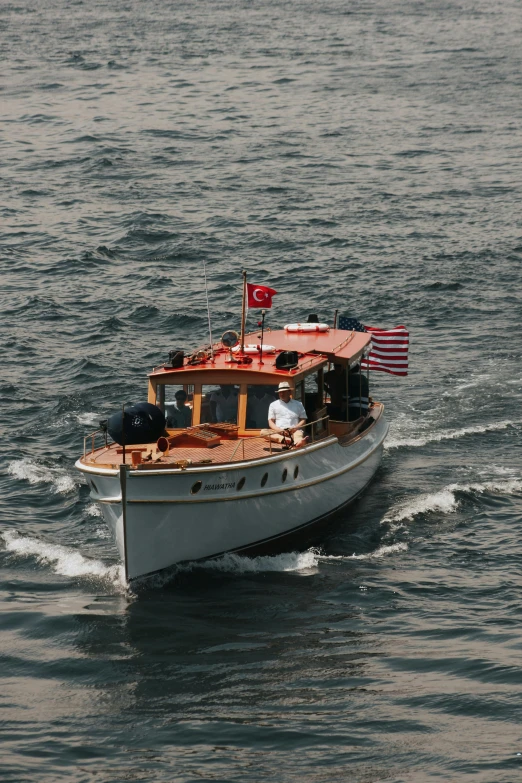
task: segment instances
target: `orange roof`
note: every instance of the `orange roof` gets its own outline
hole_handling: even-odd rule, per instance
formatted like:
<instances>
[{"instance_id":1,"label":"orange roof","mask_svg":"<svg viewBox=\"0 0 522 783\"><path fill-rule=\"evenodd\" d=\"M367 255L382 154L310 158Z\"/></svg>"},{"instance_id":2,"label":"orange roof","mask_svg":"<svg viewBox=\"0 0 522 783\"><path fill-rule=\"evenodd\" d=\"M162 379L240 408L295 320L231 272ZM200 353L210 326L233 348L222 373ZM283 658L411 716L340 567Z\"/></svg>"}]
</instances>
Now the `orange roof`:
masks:
<instances>
[{"instance_id":1,"label":"orange roof","mask_svg":"<svg viewBox=\"0 0 522 783\"><path fill-rule=\"evenodd\" d=\"M370 334L331 328L328 332L312 332L304 333L288 332L281 330L265 332L264 337L264 342L275 346L279 350L293 350L302 353L320 353L326 355L331 362L338 358L343 362L353 362L359 358L371 339ZM245 336L245 343L259 341L260 333L256 332Z\"/></svg>"},{"instance_id":2,"label":"orange roof","mask_svg":"<svg viewBox=\"0 0 522 783\"><path fill-rule=\"evenodd\" d=\"M331 329L325 333L290 333L283 330L265 332L263 342L275 346L276 353L263 353L263 364L259 364L259 354L250 354L251 363L241 364L229 361L229 352L219 345L214 346L214 361L208 360L194 364L187 363L186 358L183 367L173 369L161 367L154 368L149 377L157 379L166 375L185 376L189 374L204 372L225 372L267 374L283 378L309 372L322 366L328 361L352 362L358 360L370 341L370 334L336 329ZM275 365L276 356L283 350L297 351L300 355L298 365L291 370L277 369ZM260 333L255 332L245 335L245 344L260 342ZM230 382L235 382L231 377Z\"/></svg>"},{"instance_id":3,"label":"orange roof","mask_svg":"<svg viewBox=\"0 0 522 783\"><path fill-rule=\"evenodd\" d=\"M300 356L298 365L291 370L275 368L275 361L279 351L269 354L263 354L263 364L259 364L259 354L250 354L251 363L241 364L229 361L229 352L221 348L214 352L214 361L208 360L195 364L185 363L182 368L171 369L162 366L154 368L149 377L158 379L162 376L175 374L179 376L204 372L215 372L254 373L275 375L283 378L296 375L323 366L327 360L325 356L312 353ZM230 383L236 382L231 378ZM236 353L233 358L237 358Z\"/></svg>"}]
</instances>

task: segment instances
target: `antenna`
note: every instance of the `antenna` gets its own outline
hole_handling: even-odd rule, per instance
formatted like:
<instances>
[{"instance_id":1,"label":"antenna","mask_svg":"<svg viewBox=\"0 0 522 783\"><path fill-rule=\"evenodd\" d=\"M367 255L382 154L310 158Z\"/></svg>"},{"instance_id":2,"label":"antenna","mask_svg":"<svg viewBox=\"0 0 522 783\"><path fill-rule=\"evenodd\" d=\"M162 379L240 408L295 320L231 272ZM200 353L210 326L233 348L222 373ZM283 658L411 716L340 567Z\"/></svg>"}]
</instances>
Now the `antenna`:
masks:
<instances>
[{"instance_id":1,"label":"antenna","mask_svg":"<svg viewBox=\"0 0 522 783\"><path fill-rule=\"evenodd\" d=\"M210 344L211 361L214 362L213 345L210 314L208 291L206 269L206 263L203 257L202 263L203 263L204 276L206 299L207 304L208 324Z\"/></svg>"}]
</instances>

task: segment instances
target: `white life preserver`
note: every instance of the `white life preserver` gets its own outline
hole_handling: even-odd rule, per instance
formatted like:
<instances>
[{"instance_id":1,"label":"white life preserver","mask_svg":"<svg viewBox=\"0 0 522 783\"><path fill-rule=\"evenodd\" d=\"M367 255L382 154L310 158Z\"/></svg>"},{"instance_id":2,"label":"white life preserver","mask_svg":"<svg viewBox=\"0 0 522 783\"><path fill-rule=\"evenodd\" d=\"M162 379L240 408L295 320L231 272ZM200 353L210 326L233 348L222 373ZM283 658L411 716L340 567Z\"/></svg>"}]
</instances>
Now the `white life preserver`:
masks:
<instances>
[{"instance_id":1,"label":"white life preserver","mask_svg":"<svg viewBox=\"0 0 522 783\"><path fill-rule=\"evenodd\" d=\"M293 324L288 324L284 326L285 331L290 332L312 333L315 332L328 332L330 327L326 324L322 323L295 323Z\"/></svg>"},{"instance_id":2,"label":"white life preserver","mask_svg":"<svg viewBox=\"0 0 522 783\"><path fill-rule=\"evenodd\" d=\"M261 344L244 344L244 354L255 354L260 353ZM276 350L275 346L271 345L267 345L263 344L262 348L264 354L273 354ZM238 345L231 349L233 353L239 352L242 346Z\"/></svg>"}]
</instances>

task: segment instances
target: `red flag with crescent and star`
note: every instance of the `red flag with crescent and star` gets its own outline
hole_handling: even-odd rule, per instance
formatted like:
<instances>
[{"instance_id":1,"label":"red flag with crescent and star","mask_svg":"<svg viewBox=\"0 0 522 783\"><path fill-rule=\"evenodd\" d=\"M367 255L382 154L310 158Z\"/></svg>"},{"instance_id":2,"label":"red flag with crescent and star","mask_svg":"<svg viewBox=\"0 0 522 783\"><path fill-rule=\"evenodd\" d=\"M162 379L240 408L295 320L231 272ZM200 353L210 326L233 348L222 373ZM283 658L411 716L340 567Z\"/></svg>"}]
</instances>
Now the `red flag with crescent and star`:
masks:
<instances>
[{"instance_id":1,"label":"red flag with crescent and star","mask_svg":"<svg viewBox=\"0 0 522 783\"><path fill-rule=\"evenodd\" d=\"M271 288L266 286L247 283L247 296L248 308L251 309L260 308L267 309L272 307L272 297L278 292Z\"/></svg>"}]
</instances>

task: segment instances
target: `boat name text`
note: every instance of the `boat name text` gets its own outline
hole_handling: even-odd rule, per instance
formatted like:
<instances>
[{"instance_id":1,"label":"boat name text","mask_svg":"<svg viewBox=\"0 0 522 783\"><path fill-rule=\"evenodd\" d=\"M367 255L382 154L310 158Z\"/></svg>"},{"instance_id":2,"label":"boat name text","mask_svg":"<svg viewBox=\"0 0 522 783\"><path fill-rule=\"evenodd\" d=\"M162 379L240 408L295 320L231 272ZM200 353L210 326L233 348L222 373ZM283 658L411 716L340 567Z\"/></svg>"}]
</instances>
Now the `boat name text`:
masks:
<instances>
[{"instance_id":1,"label":"boat name text","mask_svg":"<svg viewBox=\"0 0 522 783\"><path fill-rule=\"evenodd\" d=\"M205 491L212 490L231 489L235 487L235 482L231 482L233 483L210 484L205 485L204 488Z\"/></svg>"}]
</instances>

